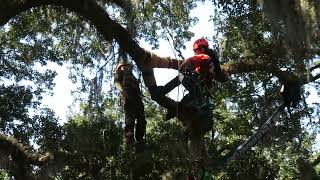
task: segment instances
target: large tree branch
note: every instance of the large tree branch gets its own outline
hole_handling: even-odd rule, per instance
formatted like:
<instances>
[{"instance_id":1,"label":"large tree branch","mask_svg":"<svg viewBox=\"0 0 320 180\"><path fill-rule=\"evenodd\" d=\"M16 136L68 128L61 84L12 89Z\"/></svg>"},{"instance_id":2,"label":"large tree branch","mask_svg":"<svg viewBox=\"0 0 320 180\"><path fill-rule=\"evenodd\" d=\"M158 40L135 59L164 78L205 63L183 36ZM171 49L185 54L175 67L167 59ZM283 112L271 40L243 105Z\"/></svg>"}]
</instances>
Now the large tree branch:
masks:
<instances>
[{"instance_id":1,"label":"large tree branch","mask_svg":"<svg viewBox=\"0 0 320 180\"><path fill-rule=\"evenodd\" d=\"M92 23L103 36L105 40L110 41L114 39L117 41L122 50L126 51L132 58L136 63L138 67L143 74L144 81L147 87L150 89L156 85L155 76L154 78L153 68L171 68L178 69L178 61L173 59L167 58L162 58L156 55L151 53L140 47L138 43L133 39L128 31L119 24L112 20L104 9L97 4L94 0L24 0L23 1L17 0L3 0L3 1L0 7L0 25L4 25L6 23L12 18L21 13L34 7L37 7L47 5L61 6L74 12L82 16ZM172 99L166 99L170 104L174 104ZM161 105L168 106L172 107L166 103L164 104ZM155 100L160 104L156 98Z\"/></svg>"},{"instance_id":2,"label":"large tree branch","mask_svg":"<svg viewBox=\"0 0 320 180\"><path fill-rule=\"evenodd\" d=\"M108 42L114 39L119 43L120 47L130 55L137 64L141 71L148 70L158 67L159 68L173 68L177 69L177 60L173 60L169 58L162 58L151 53L140 47L137 42L133 39L128 31L119 24L110 18L107 12L101 7L93 0L70 0L66 1L62 0L26 0L22 1L18 0L4 0L0 8L0 25L4 25L6 23L12 18L21 13L31 8L36 7L47 5L61 6L72 11L77 13L85 18L91 22L98 30L104 37Z\"/></svg>"},{"instance_id":3,"label":"large tree branch","mask_svg":"<svg viewBox=\"0 0 320 180\"><path fill-rule=\"evenodd\" d=\"M18 142L15 138L0 134L0 149L5 153L10 155L19 162L14 162L22 166L28 165L30 164L42 166L50 161L56 160L55 161L69 158L74 156L71 153L63 151L57 151L47 152L42 154L38 153L33 153L29 152L25 146Z\"/></svg>"},{"instance_id":4,"label":"large tree branch","mask_svg":"<svg viewBox=\"0 0 320 180\"><path fill-rule=\"evenodd\" d=\"M282 71L277 65L271 64L253 63L250 61L244 61L242 62L227 63L223 65L222 66L222 70L227 74L233 74L246 73L258 71L267 72L271 73L275 76L279 78L279 80L285 83L286 82L290 82L299 80L297 76L295 76L292 72L286 71Z\"/></svg>"},{"instance_id":5,"label":"large tree branch","mask_svg":"<svg viewBox=\"0 0 320 180\"><path fill-rule=\"evenodd\" d=\"M147 71L147 75L144 76L147 87L151 85L156 85L155 82L152 71L153 68L167 68L178 69L178 60L169 58L163 58L151 53L140 47L138 43L133 39L128 31L119 24L110 18L107 12L93 0L70 0L66 1L60 0L26 0L22 1L18 0L4 0L0 9L0 25L3 25L18 14L31 8L46 5L50 5L61 6L77 13L84 17L92 23L104 37L108 41L114 39L119 43L120 47L130 55L143 73ZM221 67L224 71L232 74L237 73L257 71L262 71L271 72L281 80L291 80L296 78L291 73L282 71L274 64L259 64L253 63L242 62L238 63L229 63ZM119 3L123 1L116 2L121 8L126 3ZM116 3L112 0L110 2Z\"/></svg>"},{"instance_id":6,"label":"large tree branch","mask_svg":"<svg viewBox=\"0 0 320 180\"><path fill-rule=\"evenodd\" d=\"M107 41L116 40L122 50L126 51L136 63L143 75L144 81L149 90L156 86L155 76L154 78L153 68L167 68L178 69L179 60L168 58L164 58L147 51L139 46L138 42L134 40L128 31L118 23L111 19L107 12L93 0L22 0L3 0L0 9L0 25L3 25L11 19L22 12L27 10L33 7L37 7L47 5L61 6L74 12L84 17L94 25ZM243 61L245 62L229 63L222 66L222 75L258 71L263 71L272 73L285 83L287 82L298 81L302 84L308 83L309 82L307 78L300 79L292 73L287 71L282 71L274 64L261 64ZM172 107L173 101L169 99L165 99L162 104L158 99L153 99L163 106L168 107ZM124 6L123 1L116 2L112 0L109 1L115 3L122 7Z\"/></svg>"},{"instance_id":7,"label":"large tree branch","mask_svg":"<svg viewBox=\"0 0 320 180\"><path fill-rule=\"evenodd\" d=\"M302 85L315 81L320 78L320 74L318 74L314 76L311 75L311 73L303 75L300 74L299 77L293 73L288 71L282 71L277 65L271 64L253 63L250 61L242 61L244 62L239 62L227 63L221 66L224 74L232 74L247 73L254 72L258 71L271 73L278 78L283 83L299 82L300 85ZM312 70L316 69L318 65L312 68Z\"/></svg>"},{"instance_id":8,"label":"large tree branch","mask_svg":"<svg viewBox=\"0 0 320 180\"><path fill-rule=\"evenodd\" d=\"M20 143L16 141L13 137L9 137L2 134L0 134L0 146L1 150L2 150L8 154L12 155L11 156L19 158L19 161L24 162L27 164L41 165L45 163L50 159L52 159L52 154L48 153L46 153L43 155L35 154L28 152L24 146Z\"/></svg>"}]
</instances>

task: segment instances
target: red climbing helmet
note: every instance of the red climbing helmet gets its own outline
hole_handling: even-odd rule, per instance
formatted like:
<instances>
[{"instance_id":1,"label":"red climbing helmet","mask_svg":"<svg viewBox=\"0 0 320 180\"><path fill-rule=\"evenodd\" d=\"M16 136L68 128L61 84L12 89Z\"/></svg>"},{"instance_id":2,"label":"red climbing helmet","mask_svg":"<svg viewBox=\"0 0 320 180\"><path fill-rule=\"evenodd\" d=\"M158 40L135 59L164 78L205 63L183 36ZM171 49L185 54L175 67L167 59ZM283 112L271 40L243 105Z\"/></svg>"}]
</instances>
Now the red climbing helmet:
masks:
<instances>
[{"instance_id":1,"label":"red climbing helmet","mask_svg":"<svg viewBox=\"0 0 320 180\"><path fill-rule=\"evenodd\" d=\"M208 47L209 45L207 41L203 38L199 38L201 39L197 39L194 43L193 46L193 50L195 50L199 48L200 47Z\"/></svg>"}]
</instances>

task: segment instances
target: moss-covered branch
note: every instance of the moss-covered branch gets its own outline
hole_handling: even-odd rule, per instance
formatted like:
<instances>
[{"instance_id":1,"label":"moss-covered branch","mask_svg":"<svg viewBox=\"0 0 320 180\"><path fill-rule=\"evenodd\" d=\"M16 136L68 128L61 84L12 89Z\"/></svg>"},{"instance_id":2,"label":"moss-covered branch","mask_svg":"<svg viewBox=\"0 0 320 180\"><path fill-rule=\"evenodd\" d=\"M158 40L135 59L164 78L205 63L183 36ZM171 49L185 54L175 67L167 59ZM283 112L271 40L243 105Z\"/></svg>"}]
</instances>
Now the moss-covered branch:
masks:
<instances>
[{"instance_id":1,"label":"moss-covered branch","mask_svg":"<svg viewBox=\"0 0 320 180\"><path fill-rule=\"evenodd\" d=\"M3 152L5 152L13 157L17 157L15 158L19 160L17 161L27 164L42 165L53 159L53 157L52 153L46 152L48 153L41 154L37 154L29 152L25 146L18 142L15 138L3 135L4 134L0 134L0 147Z\"/></svg>"},{"instance_id":2,"label":"moss-covered branch","mask_svg":"<svg viewBox=\"0 0 320 180\"><path fill-rule=\"evenodd\" d=\"M284 82L295 81L299 78L292 73L292 72L287 71L283 71L276 65L272 64L252 63L251 61L245 62L247 61L242 61L244 62L227 63L222 66L223 71L227 74L233 74L246 73L260 71L272 73L272 74L280 79L280 81Z\"/></svg>"},{"instance_id":3,"label":"moss-covered branch","mask_svg":"<svg viewBox=\"0 0 320 180\"><path fill-rule=\"evenodd\" d=\"M63 162L64 159L68 159L69 158L74 157L74 155L68 152L62 151L54 151L50 152L38 153L30 152L24 145L20 143L13 137L7 136L3 134L0 134L0 148L2 152L2 153L10 155L15 162L17 166L23 167L27 166L31 164L40 166L50 162L51 161L59 161Z\"/></svg>"}]
</instances>

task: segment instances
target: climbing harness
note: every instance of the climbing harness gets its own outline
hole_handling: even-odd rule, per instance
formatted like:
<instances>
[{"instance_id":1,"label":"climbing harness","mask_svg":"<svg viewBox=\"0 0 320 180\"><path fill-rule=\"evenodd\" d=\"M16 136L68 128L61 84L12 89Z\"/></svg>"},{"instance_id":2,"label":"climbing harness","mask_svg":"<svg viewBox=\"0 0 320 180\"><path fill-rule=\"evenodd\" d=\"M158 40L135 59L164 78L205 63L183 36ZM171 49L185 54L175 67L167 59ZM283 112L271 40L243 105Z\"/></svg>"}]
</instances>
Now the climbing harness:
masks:
<instances>
[{"instance_id":1,"label":"climbing harness","mask_svg":"<svg viewBox=\"0 0 320 180\"><path fill-rule=\"evenodd\" d=\"M201 106L199 107L210 107L211 105L208 99L208 97L210 97L207 92L204 92L203 84L205 83L207 83L202 80L200 76L194 73L190 72L181 72L181 75L178 75L170 81L164 86L163 85L162 92L164 94L166 94L173 90L173 89L181 84L182 84L189 87L185 87L189 92L190 96L198 98L198 99L197 103Z\"/></svg>"}]
</instances>

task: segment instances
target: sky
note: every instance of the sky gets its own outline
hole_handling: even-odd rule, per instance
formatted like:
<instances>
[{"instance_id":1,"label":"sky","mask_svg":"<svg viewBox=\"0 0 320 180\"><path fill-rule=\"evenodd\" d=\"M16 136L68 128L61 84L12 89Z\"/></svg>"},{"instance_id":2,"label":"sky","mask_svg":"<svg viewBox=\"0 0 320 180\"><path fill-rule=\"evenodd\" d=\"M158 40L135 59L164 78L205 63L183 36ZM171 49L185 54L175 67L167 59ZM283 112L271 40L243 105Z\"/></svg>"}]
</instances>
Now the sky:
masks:
<instances>
[{"instance_id":1,"label":"sky","mask_svg":"<svg viewBox=\"0 0 320 180\"><path fill-rule=\"evenodd\" d=\"M76 89L75 85L68 79L69 71L67 68L67 65L60 66L54 63L47 64L49 65L51 70L52 69L56 70L57 74L56 79L55 77L54 82L56 85L53 90L53 96L44 96L43 99L43 105L48 107L54 110L56 115L60 118L60 123L62 123L66 122L66 117L68 112L70 111L68 107L72 105L74 99L71 94L71 91Z\"/></svg>"}]
</instances>

